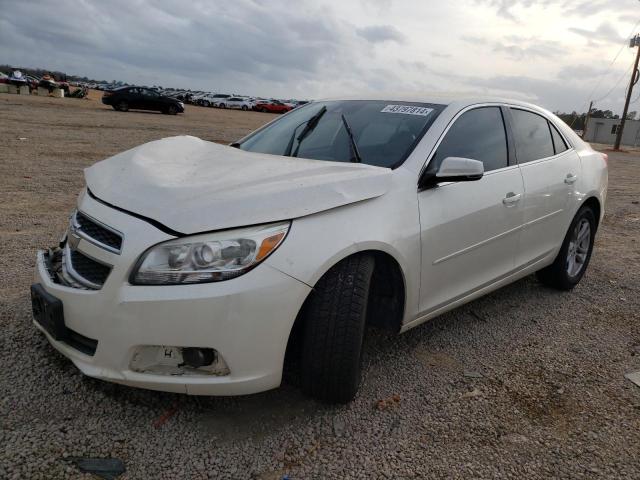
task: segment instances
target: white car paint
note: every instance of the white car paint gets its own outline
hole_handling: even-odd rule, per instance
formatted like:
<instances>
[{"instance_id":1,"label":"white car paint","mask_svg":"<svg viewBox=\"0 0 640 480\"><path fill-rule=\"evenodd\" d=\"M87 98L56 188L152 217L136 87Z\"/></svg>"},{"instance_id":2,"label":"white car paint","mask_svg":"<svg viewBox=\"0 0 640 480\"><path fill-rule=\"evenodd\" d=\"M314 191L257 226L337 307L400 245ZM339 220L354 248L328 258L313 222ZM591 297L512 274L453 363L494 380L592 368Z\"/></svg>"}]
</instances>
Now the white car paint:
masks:
<instances>
[{"instance_id":1,"label":"white car paint","mask_svg":"<svg viewBox=\"0 0 640 480\"><path fill-rule=\"evenodd\" d=\"M41 251L38 256L35 279L47 292L63 301L65 321L71 329L99 342L94 356L86 355L45 333L52 344L88 375L133 386L194 394L223 395L246 394L277 387L281 380L284 355L293 323L309 292L326 271L342 259L357 252L375 250L391 256L400 267L405 288L404 308L399 331L404 331L435 316L552 263L573 216L588 197L598 200L603 216L607 185L607 162L550 112L522 102L482 98L411 98L407 99L447 105L402 165L395 169L250 153L188 137L169 138L137 147L86 169L87 188L77 200L80 212L123 234L123 247L117 255L81 237L75 248L113 268L101 290L82 290L53 282ZM418 179L449 129L463 112L478 106L514 106L544 115L560 130L570 147L567 152L525 165L513 165L485 173L480 181L442 183L438 188L418 189ZM142 286L130 284L130 274L143 253L156 244L175 238L175 231L185 234L225 229L291 219L290 231L277 249L258 266L233 280L191 285ZM215 348L230 369L228 375L164 375L132 371L130 362L136 348L150 345Z\"/></svg>"},{"instance_id":2,"label":"white car paint","mask_svg":"<svg viewBox=\"0 0 640 480\"><path fill-rule=\"evenodd\" d=\"M222 99L217 103L221 107L232 109L236 109L251 110L255 104L255 103L245 98L239 97L230 97L228 98Z\"/></svg>"},{"instance_id":3,"label":"white car paint","mask_svg":"<svg viewBox=\"0 0 640 480\"><path fill-rule=\"evenodd\" d=\"M347 163L328 162L247 152L188 136L168 138L144 144L100 162L85 170L87 185L93 194L107 203L145 216L182 233L195 233L239 226L238 219L246 226L300 217L382 195L389 189L392 172L385 168Z\"/></svg>"}]
</instances>

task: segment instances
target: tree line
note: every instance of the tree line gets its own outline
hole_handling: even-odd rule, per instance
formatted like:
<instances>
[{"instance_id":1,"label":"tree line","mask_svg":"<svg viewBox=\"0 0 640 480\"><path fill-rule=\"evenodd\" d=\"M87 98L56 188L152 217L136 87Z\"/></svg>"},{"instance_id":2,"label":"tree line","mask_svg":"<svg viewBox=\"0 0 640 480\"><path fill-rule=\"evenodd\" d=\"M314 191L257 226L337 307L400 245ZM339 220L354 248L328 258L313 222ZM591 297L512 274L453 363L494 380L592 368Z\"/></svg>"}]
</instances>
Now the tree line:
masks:
<instances>
[{"instance_id":1,"label":"tree line","mask_svg":"<svg viewBox=\"0 0 640 480\"><path fill-rule=\"evenodd\" d=\"M574 111L570 113L558 112L553 112L574 130L584 130L587 113L578 113ZM614 114L611 110L603 110L595 108L591 108L591 118L617 119L621 118L618 114ZM627 113L627 120L635 120L637 115L637 111L632 111Z\"/></svg>"}]
</instances>

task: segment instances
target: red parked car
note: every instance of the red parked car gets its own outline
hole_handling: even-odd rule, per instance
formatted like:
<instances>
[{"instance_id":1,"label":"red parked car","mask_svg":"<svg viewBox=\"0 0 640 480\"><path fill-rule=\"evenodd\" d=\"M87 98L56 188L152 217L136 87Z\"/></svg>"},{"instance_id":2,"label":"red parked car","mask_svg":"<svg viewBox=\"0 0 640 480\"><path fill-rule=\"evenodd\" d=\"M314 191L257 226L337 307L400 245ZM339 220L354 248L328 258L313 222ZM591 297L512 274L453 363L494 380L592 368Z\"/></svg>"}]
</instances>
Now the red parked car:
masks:
<instances>
[{"instance_id":1,"label":"red parked car","mask_svg":"<svg viewBox=\"0 0 640 480\"><path fill-rule=\"evenodd\" d=\"M276 100L272 100L274 101L260 102L260 101L256 103L255 110L263 112L278 113L285 113L291 110L292 107L281 102Z\"/></svg>"}]
</instances>

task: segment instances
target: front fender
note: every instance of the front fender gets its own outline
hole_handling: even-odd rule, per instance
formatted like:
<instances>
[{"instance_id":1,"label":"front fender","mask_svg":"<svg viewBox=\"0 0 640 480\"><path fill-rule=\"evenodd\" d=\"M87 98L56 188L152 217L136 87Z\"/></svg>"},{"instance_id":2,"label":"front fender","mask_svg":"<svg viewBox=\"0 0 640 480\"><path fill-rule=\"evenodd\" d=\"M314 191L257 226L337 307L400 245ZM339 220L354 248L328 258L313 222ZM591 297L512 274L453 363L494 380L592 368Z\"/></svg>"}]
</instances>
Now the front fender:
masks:
<instances>
[{"instance_id":1,"label":"front fender","mask_svg":"<svg viewBox=\"0 0 640 480\"><path fill-rule=\"evenodd\" d=\"M405 196L394 190L381 197L364 201L297 219L292 222L291 229L285 241L265 262L277 269L312 287L316 285L320 278L333 266L345 258L355 253L367 251L381 251L393 257L400 267L405 283L405 322L417 312L420 276L421 260L420 235L416 195L415 188Z\"/></svg>"}]
</instances>

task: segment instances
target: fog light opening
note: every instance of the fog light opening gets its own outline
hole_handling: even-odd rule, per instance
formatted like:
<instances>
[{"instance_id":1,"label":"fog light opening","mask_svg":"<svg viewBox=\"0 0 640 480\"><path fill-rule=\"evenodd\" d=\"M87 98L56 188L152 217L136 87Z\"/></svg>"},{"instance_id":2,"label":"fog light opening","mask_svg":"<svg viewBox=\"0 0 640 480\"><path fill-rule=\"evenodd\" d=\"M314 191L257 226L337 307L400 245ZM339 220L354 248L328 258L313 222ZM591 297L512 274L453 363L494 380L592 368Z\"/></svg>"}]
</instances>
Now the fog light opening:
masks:
<instances>
[{"instance_id":1,"label":"fog light opening","mask_svg":"<svg viewBox=\"0 0 640 480\"><path fill-rule=\"evenodd\" d=\"M198 368L211 365L216 359L216 355L214 350L210 348L199 348L190 347L182 349L183 363L192 368Z\"/></svg>"},{"instance_id":2,"label":"fog light opening","mask_svg":"<svg viewBox=\"0 0 640 480\"><path fill-rule=\"evenodd\" d=\"M135 349L131 359L130 366L131 370L140 373L167 375L201 375L220 376L229 375L230 371L222 356L215 350L211 348L195 347L159 346L140 346Z\"/></svg>"}]
</instances>

